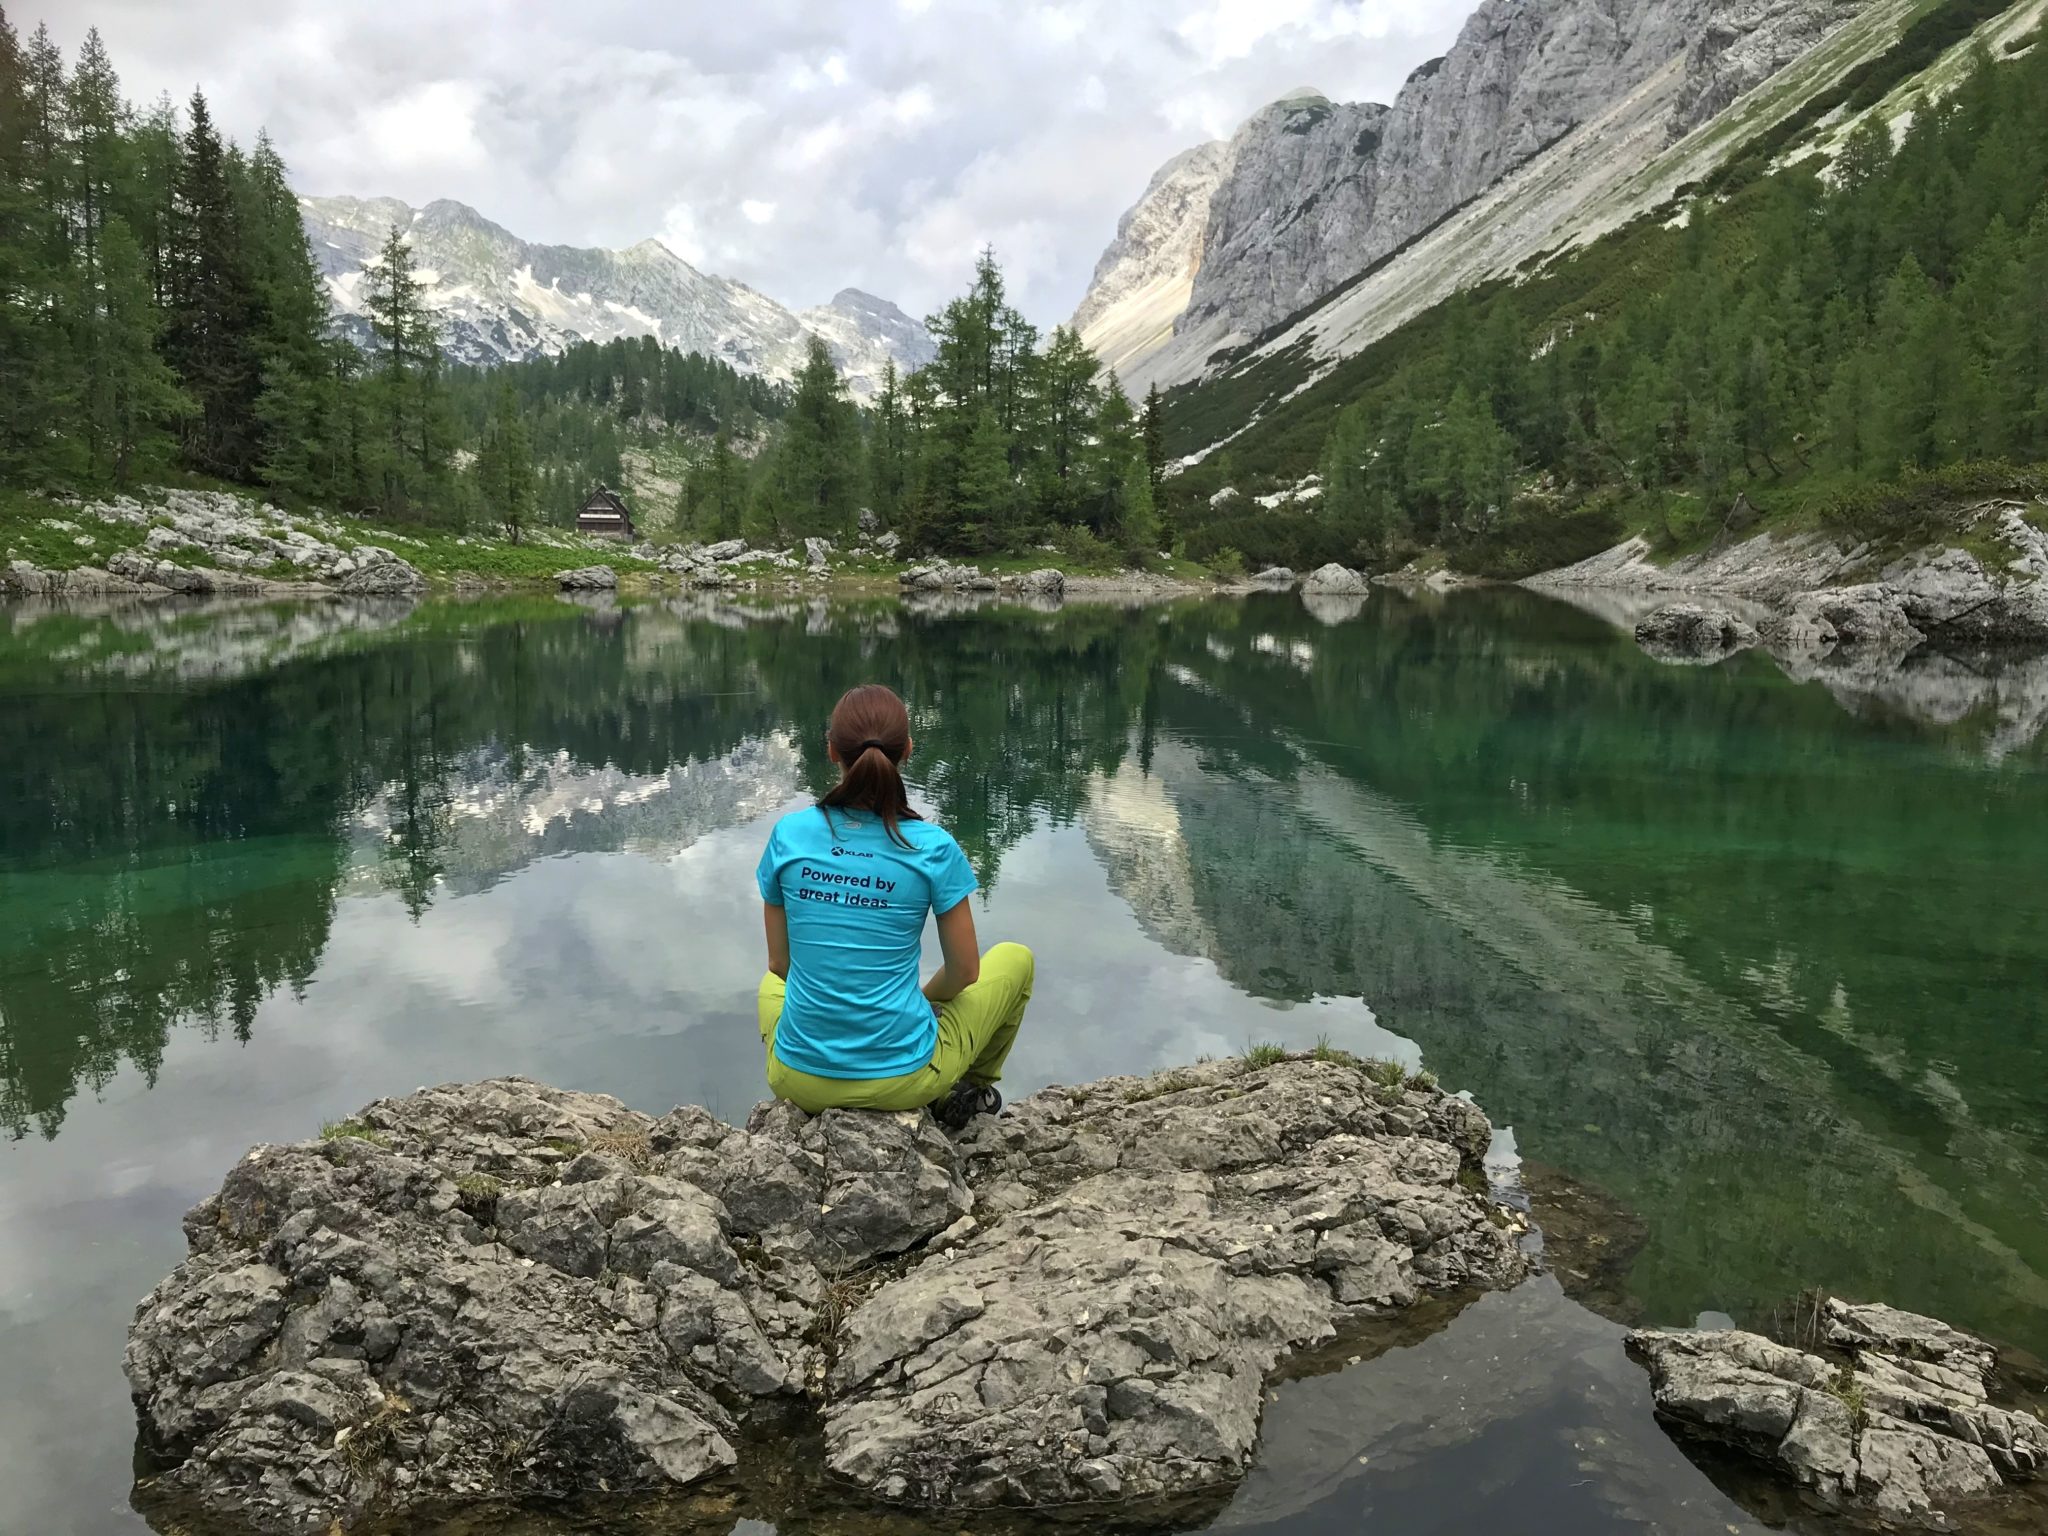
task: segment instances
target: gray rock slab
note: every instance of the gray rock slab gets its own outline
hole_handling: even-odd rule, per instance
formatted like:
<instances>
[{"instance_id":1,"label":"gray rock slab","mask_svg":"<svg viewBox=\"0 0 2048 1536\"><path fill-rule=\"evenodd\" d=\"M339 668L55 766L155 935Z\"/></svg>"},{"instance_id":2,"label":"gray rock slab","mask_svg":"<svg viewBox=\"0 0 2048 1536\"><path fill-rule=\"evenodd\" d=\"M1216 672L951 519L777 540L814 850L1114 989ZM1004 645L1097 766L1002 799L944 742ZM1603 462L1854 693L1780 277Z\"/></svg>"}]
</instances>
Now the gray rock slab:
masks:
<instances>
[{"instance_id":1,"label":"gray rock slab","mask_svg":"<svg viewBox=\"0 0 2048 1536\"><path fill-rule=\"evenodd\" d=\"M155 1493L265 1531L316 1531L452 1500L681 1490L738 1463L746 1420L775 1403L820 1413L832 1471L883 1498L969 1506L1196 1491L1228 1485L1251 1463L1269 1374L1294 1351L1435 1292L1512 1284L1528 1266L1498 1210L1463 1184L1491 1135L1483 1114L1432 1089L1385 1086L1348 1063L1291 1060L1255 1070L1235 1061L1036 1095L953 1141L928 1114L803 1113L771 1103L736 1128L692 1106L652 1119L609 1099L514 1078L436 1088L373 1104L319 1140L255 1148L185 1220L190 1255L137 1309L125 1362L146 1441L168 1462Z\"/></svg>"},{"instance_id":2,"label":"gray rock slab","mask_svg":"<svg viewBox=\"0 0 2048 1536\"><path fill-rule=\"evenodd\" d=\"M1951 1516L1970 1504L2039 1477L2048 1463L2048 1426L2026 1411L1989 1400L1997 1353L1988 1344L1938 1321L1877 1304L1853 1304L1830 1298L1822 1316L1829 1356L1805 1351L1740 1331L1639 1330L1629 1336L1629 1351L1648 1368L1659 1417L1675 1435L1733 1448L1783 1476L1819 1506L1922 1527L1952 1529Z\"/></svg>"}]
</instances>

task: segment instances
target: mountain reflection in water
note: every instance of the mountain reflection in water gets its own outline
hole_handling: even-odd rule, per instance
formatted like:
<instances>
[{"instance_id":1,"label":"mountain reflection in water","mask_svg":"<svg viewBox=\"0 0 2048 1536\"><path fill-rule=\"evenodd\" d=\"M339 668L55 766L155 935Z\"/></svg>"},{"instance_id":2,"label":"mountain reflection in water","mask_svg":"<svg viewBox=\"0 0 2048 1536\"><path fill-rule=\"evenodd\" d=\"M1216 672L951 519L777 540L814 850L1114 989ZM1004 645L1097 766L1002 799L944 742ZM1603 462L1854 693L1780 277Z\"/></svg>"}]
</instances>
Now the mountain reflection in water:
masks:
<instances>
[{"instance_id":1,"label":"mountain reflection in water","mask_svg":"<svg viewBox=\"0 0 2048 1536\"><path fill-rule=\"evenodd\" d=\"M1921 1309L2048 1352L2048 777L2048 663L1924 657L1879 676L1834 669L1796 678L1755 653L1710 669L1660 667L1600 616L1519 592L1031 610L699 599L589 610L543 598L487 603L0 608L0 1062L0 1219L23 1238L0 1258L0 1375L72 1382L46 1401L0 1391L0 1486L28 1489L40 1530L76 1529L83 1488L104 1508L125 1446L118 1352L128 1307L178 1256L176 1218L251 1141L304 1135L377 1095L451 1077L526 1070L660 1111L683 1099L740 1115L760 1090L746 994L759 957L750 873L767 820L829 782L821 722L848 683L878 676L913 703L916 796L961 839L984 885L982 932L1036 943L1049 977L1016 1060L1019 1091L1279 1040L1419 1058L1514 1129L1523 1154L1610 1191L1644 1226L1625 1301L1645 1319L1752 1318L1811 1283ZM1390 1421L1360 1475L1289 1465L1288 1403L1344 1375L1283 1389L1265 1465L1223 1519L1300 1532L1367 1508L1416 1530L1398 1458L1445 1456ZM1569 1412L1525 1405L1469 1430L1509 1486L1531 1478ZM1584 1393L1634 1391L1611 1336L1548 1374ZM1623 1530L1633 1486L1616 1449L1584 1499ZM1457 1350L1509 1301L1492 1298L1414 1352ZM1558 1298L1531 1339L1562 1350L1574 1336ZM1622 1421L1585 1409L1610 1448Z\"/></svg>"}]
</instances>

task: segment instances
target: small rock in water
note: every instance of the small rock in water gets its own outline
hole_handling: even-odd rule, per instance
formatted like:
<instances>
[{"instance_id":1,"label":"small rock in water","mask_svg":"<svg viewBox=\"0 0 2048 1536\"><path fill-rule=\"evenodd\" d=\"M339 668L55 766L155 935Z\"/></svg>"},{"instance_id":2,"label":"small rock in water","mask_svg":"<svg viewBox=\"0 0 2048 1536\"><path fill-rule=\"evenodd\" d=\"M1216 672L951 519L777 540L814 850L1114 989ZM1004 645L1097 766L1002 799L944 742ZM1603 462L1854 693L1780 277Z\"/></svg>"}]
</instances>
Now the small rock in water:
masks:
<instances>
[{"instance_id":1,"label":"small rock in water","mask_svg":"<svg viewBox=\"0 0 2048 1536\"><path fill-rule=\"evenodd\" d=\"M1757 629L1729 610L1688 603L1669 604L1644 618L1635 626L1635 640L1646 652L1663 660L1678 662L1715 662L1760 643Z\"/></svg>"},{"instance_id":2,"label":"small rock in water","mask_svg":"<svg viewBox=\"0 0 2048 1536\"><path fill-rule=\"evenodd\" d=\"M1775 1470L1824 1506L1868 1512L1885 1520L1942 1526L1947 1511L2048 1471L2048 1427L2026 1412L1995 1405L1989 1398L1997 1356L1988 1344L1932 1319L1880 1305L1857 1305L1830 1298L1824 1308L1826 1344L1838 1352L1830 1358L1737 1330L1701 1331L1637 1330L1628 1339L1629 1352L1649 1369L1659 1418L1673 1434L1740 1450Z\"/></svg>"}]
</instances>

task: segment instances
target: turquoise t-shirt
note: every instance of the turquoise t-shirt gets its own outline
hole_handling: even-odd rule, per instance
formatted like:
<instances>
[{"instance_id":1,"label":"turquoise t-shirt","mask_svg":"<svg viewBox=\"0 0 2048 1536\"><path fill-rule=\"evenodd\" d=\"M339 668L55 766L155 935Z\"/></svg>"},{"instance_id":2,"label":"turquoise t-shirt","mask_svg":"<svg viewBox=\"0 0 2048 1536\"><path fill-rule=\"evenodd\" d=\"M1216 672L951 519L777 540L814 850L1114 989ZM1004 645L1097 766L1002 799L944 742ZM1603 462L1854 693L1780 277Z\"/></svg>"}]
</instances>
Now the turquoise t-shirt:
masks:
<instances>
[{"instance_id":1,"label":"turquoise t-shirt","mask_svg":"<svg viewBox=\"0 0 2048 1536\"><path fill-rule=\"evenodd\" d=\"M921 939L928 912L948 912L976 890L975 877L958 843L944 829L923 820L898 823L908 848L892 841L880 819L870 813L813 807L784 817L774 828L756 874L763 901L785 907L791 949L786 999L775 1037L774 1054L789 1068L832 1079L878 1079L910 1073L929 1063L937 1043L937 1019L920 986Z\"/></svg>"}]
</instances>

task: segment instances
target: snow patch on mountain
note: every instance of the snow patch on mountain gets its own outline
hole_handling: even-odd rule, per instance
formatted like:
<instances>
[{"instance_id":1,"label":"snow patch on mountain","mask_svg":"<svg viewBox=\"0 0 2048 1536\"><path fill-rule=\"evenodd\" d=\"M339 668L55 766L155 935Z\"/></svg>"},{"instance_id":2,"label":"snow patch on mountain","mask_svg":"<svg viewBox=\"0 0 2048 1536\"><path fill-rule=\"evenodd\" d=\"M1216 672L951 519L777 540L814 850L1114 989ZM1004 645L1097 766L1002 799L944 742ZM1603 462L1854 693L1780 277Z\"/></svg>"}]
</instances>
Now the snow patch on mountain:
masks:
<instances>
[{"instance_id":1,"label":"snow patch on mountain","mask_svg":"<svg viewBox=\"0 0 2048 1536\"><path fill-rule=\"evenodd\" d=\"M809 334L821 336L857 397L871 394L888 359L911 371L930 360L934 345L922 326L889 302L850 289L800 316L742 283L700 272L653 239L616 251L528 243L463 204L441 199L417 210L390 198L300 198L303 221L335 312L344 330L362 337L368 334L366 274L392 228L406 232L425 300L441 322L444 351L461 363L490 364L561 352L574 342L652 336L668 347L717 357L744 371L787 382L801 366Z\"/></svg>"},{"instance_id":2,"label":"snow patch on mountain","mask_svg":"<svg viewBox=\"0 0 2048 1536\"><path fill-rule=\"evenodd\" d=\"M803 310L797 316L804 326L826 341L855 395L867 399L880 391L885 363L893 359L900 375L923 367L936 357L936 344L922 322L912 319L893 303L851 287L839 291L828 304Z\"/></svg>"}]
</instances>

